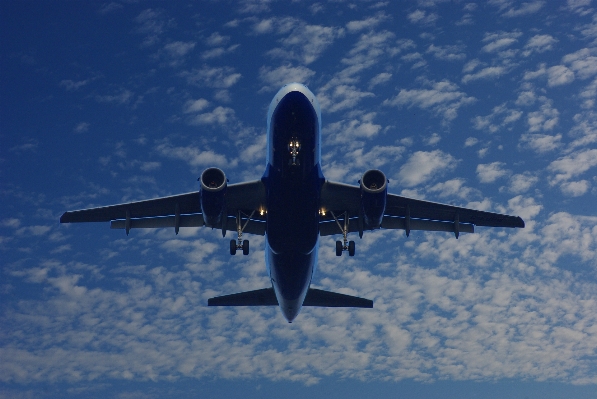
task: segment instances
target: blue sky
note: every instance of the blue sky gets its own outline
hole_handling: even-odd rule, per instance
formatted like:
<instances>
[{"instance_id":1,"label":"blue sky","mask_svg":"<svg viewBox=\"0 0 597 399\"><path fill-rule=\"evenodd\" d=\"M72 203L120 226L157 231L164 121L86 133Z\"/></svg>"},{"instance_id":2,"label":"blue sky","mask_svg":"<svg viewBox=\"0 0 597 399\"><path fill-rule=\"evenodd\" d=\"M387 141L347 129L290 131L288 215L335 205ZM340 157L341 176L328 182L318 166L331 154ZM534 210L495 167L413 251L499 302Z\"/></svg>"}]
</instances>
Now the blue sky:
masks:
<instances>
[{"instance_id":1,"label":"blue sky","mask_svg":"<svg viewBox=\"0 0 597 399\"><path fill-rule=\"evenodd\" d=\"M508 397L592 397L597 381L597 111L597 6L589 0L468 3L464 1L244 1L0 2L0 277L0 397L242 397L287 396L439 398ZM210 296L268 287L262 237L251 237L251 255L230 257L227 239L208 229L132 231L129 237L105 224L59 225L63 211L198 190L197 177L208 166L222 167L232 183L260 177L264 171L266 111L272 96L283 84L294 80L307 84L321 102L323 122L323 170L327 179L355 184L365 170L378 167L388 176L392 193L521 216L527 224L522 230L480 228L457 239L445 233L375 231L358 240L355 258L334 256L334 237L323 237L313 286L374 299L374 310L304 309L293 324L287 324L277 308L218 309L205 306Z\"/></svg>"}]
</instances>

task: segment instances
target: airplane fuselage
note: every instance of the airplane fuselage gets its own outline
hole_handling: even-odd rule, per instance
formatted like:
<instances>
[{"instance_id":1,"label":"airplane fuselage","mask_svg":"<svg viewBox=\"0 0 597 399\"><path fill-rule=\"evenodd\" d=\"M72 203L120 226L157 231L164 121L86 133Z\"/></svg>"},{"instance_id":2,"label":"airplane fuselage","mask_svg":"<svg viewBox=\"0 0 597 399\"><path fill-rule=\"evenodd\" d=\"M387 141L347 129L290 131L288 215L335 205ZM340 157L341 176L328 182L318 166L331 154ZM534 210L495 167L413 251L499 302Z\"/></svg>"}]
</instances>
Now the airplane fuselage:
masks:
<instances>
[{"instance_id":1,"label":"airplane fuselage","mask_svg":"<svg viewBox=\"0 0 597 399\"><path fill-rule=\"evenodd\" d=\"M302 84L290 84L283 87L273 99L268 111L268 143L266 169L263 179L267 188L266 261L270 278L280 307L286 319L290 322L298 315L310 284L317 261L319 230L319 202L321 187L324 181L320 164L321 143L320 132L321 123L319 105L314 95Z\"/></svg>"},{"instance_id":2,"label":"airplane fuselage","mask_svg":"<svg viewBox=\"0 0 597 399\"><path fill-rule=\"evenodd\" d=\"M361 238L365 230L386 229L403 229L408 237L411 230L441 231L452 232L457 239L460 233L473 233L475 225L498 227L524 227L524 221L519 217L475 210L388 194L387 189L388 180L383 172L372 168L364 172L357 186L324 180L321 166L321 111L316 97L305 85L292 83L281 88L271 102L268 112L266 169L262 179L228 185L225 173L217 168L208 168L201 174L199 191L146 200L65 212L60 219L61 223L111 221L111 228L124 229L128 236L130 229L174 227L176 235L181 227L204 226L221 229L223 237L227 231L234 231L239 235L230 241L230 254L234 255L241 248L244 255L249 255L249 240L242 240L242 232L265 235L265 260L272 287L208 298L208 306L279 306L285 318L292 323L303 306L373 308L373 300L310 287L318 256L319 237L342 234L343 241L336 241L336 257L347 251L349 256L355 255L355 242L347 239L348 232L358 232ZM251 220L256 211L259 216Z\"/></svg>"}]
</instances>

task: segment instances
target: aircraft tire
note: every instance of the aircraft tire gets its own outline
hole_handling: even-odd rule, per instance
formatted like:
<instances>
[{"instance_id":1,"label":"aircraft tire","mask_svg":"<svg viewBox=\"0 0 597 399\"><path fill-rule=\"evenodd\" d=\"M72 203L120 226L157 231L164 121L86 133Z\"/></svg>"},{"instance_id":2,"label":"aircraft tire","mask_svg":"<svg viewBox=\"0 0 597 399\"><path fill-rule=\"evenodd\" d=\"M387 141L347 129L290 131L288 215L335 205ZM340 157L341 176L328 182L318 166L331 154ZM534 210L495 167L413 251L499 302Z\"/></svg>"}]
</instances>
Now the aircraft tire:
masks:
<instances>
[{"instance_id":1,"label":"aircraft tire","mask_svg":"<svg viewBox=\"0 0 597 399\"><path fill-rule=\"evenodd\" d=\"M237 247L236 240L230 240L230 255L235 255L236 253Z\"/></svg>"},{"instance_id":2,"label":"aircraft tire","mask_svg":"<svg viewBox=\"0 0 597 399\"><path fill-rule=\"evenodd\" d=\"M336 256L340 256L342 255L343 247L342 242L340 241L336 241Z\"/></svg>"},{"instance_id":3,"label":"aircraft tire","mask_svg":"<svg viewBox=\"0 0 597 399\"><path fill-rule=\"evenodd\" d=\"M249 242L248 240L244 240L242 245L243 255L248 255L249 253Z\"/></svg>"},{"instance_id":4,"label":"aircraft tire","mask_svg":"<svg viewBox=\"0 0 597 399\"><path fill-rule=\"evenodd\" d=\"M355 255L355 242L353 241L349 241L348 250L349 256L351 256L351 257Z\"/></svg>"}]
</instances>

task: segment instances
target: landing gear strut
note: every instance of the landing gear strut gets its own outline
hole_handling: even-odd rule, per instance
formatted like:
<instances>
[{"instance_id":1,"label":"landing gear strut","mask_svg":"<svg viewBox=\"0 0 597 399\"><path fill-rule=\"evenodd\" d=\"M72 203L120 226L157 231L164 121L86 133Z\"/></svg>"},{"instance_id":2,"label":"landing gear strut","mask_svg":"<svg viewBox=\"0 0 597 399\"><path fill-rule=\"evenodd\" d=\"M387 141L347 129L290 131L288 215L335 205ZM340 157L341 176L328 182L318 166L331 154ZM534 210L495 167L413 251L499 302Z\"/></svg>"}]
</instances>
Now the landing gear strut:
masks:
<instances>
[{"instance_id":1,"label":"landing gear strut","mask_svg":"<svg viewBox=\"0 0 597 399\"><path fill-rule=\"evenodd\" d=\"M347 235L348 233L348 226L349 220L347 211L343 213L343 224L341 224L336 216L332 210L331 212L332 216L341 230L343 234L343 241L336 241L336 256L341 256L343 251L348 251L349 256L355 256L355 241L348 241Z\"/></svg>"},{"instance_id":2,"label":"landing gear strut","mask_svg":"<svg viewBox=\"0 0 597 399\"><path fill-rule=\"evenodd\" d=\"M238 236L237 240L230 240L230 254L235 255L237 250L242 250L244 256L249 254L249 240L242 240L242 233L248 224L255 212L255 209L248 217L243 225L241 217L243 213L239 210L236 218L237 236Z\"/></svg>"}]
</instances>

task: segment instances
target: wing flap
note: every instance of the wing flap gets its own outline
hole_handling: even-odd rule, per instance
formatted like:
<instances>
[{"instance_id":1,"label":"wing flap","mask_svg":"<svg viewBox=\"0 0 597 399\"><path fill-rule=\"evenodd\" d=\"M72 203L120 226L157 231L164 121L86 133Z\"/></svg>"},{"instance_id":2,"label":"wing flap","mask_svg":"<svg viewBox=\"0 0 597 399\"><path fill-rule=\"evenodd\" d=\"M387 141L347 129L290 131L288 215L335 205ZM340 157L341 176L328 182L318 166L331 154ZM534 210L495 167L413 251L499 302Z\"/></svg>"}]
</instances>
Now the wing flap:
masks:
<instances>
[{"instance_id":1,"label":"wing flap","mask_svg":"<svg viewBox=\"0 0 597 399\"><path fill-rule=\"evenodd\" d=\"M130 229L141 228L158 228L175 227L175 216L168 216L164 217L160 217L136 219L131 219L130 224L131 222ZM199 227L204 225L203 215L199 214L195 214L193 215L180 215L179 227ZM126 220L113 220L111 223L111 229L126 229Z\"/></svg>"},{"instance_id":2,"label":"wing flap","mask_svg":"<svg viewBox=\"0 0 597 399\"><path fill-rule=\"evenodd\" d=\"M432 231L455 232L455 222L449 222L411 218L410 223L410 230L415 231ZM406 219L402 217L384 216L381 224L381 228L386 229L395 229L406 230ZM319 224L320 236L326 236L343 234L341 230L338 226L335 221L326 221ZM458 229L459 233L474 233L474 225L466 223L458 223ZM358 232L358 223L357 218L351 218L348 227L348 233ZM364 231L371 231L374 229L366 229L365 227Z\"/></svg>"},{"instance_id":3,"label":"wing flap","mask_svg":"<svg viewBox=\"0 0 597 399\"><path fill-rule=\"evenodd\" d=\"M176 221L175 216L166 216L164 217L159 217L135 219L130 219L130 229L143 228L174 228ZM202 214L195 214L193 215L180 215L179 227L201 227L205 225ZM265 235L265 222L250 219L244 228L243 233L259 235ZM111 229L126 229L126 220L118 219L120 220L112 220L110 225ZM236 219L233 217L227 217L226 230L236 232ZM242 221L244 226L246 219Z\"/></svg>"},{"instance_id":4,"label":"wing flap","mask_svg":"<svg viewBox=\"0 0 597 399\"><path fill-rule=\"evenodd\" d=\"M466 223L458 223L458 227L456 227L454 222L446 222L430 220L416 219L410 219L410 230L433 231L455 232L457 228L460 233L474 233L474 225ZM406 219L399 217L391 217L385 216L382 221L381 227L385 229L399 229L406 230Z\"/></svg>"}]
</instances>

